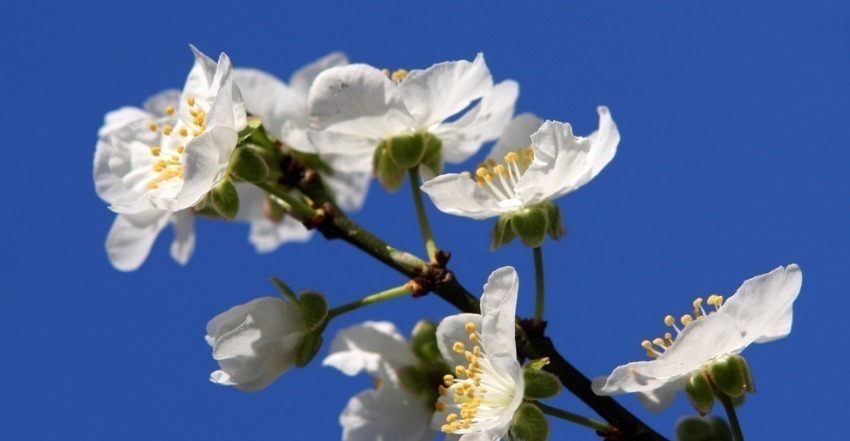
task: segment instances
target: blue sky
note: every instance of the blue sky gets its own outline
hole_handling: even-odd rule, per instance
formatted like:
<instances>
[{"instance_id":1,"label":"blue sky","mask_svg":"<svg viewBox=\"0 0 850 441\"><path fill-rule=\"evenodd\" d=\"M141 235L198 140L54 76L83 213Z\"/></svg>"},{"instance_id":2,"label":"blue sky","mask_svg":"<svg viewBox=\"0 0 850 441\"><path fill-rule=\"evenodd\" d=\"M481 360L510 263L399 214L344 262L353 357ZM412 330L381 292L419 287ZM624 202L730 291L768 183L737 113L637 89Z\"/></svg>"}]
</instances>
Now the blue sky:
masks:
<instances>
[{"instance_id":1,"label":"blue sky","mask_svg":"<svg viewBox=\"0 0 850 441\"><path fill-rule=\"evenodd\" d=\"M850 95L850 7L844 2L550 2L421 2L411 6L400 2L209 2L177 5L172 2L27 2L12 0L0 5L0 76L5 84L0 119L9 158L0 164L4 178L0 318L6 330L0 376L0 439L207 439L338 439L338 415L351 395L370 386L369 378L349 378L317 364L288 373L265 391L249 395L211 384L207 379L215 364L203 339L205 321L231 306L274 291L266 277L276 275L298 289L320 289L336 304L404 282L398 275L342 244L316 240L258 257L247 242L247 226L202 221L195 256L185 268L167 257L167 235L157 243L148 262L136 273L122 274L111 269L102 246L113 216L95 195L90 172L97 131L105 111L141 101L161 89L180 86L191 64L190 42L210 54L226 50L236 65L257 67L287 78L294 69L332 50L345 50L353 60L393 69L426 67L435 62L471 57L482 50L496 79L515 78L521 87L518 110L573 123L580 135L595 129L597 104L608 104L623 136L617 157L594 182L560 201L569 233L559 244L546 243L550 332L569 359L590 376L606 374L616 365L643 357L639 341L662 332L664 315L685 313L693 297L715 292L730 295L744 279L796 261L805 275L792 335L746 352L759 388L740 412L744 431L753 439L839 439L845 431L829 414L842 407L849 389L841 379L848 359L846 326L850 209L848 123ZM453 268L467 287L478 290L494 267L516 265L522 281L519 314L532 314L532 252L515 244L495 252L487 251L490 223L445 216L428 206L439 245L454 252ZM364 210L353 217L400 248L423 253L407 188L391 196L374 184ZM435 296L416 300L404 299L346 315L327 331L368 319L393 319L405 333L422 317L437 319L454 311ZM666 414L650 415L630 396L620 400L659 430L670 435L677 416L691 412L682 395ZM554 439L594 439L585 429L554 422ZM564 394L555 404L578 413L588 412L578 401Z\"/></svg>"}]
</instances>

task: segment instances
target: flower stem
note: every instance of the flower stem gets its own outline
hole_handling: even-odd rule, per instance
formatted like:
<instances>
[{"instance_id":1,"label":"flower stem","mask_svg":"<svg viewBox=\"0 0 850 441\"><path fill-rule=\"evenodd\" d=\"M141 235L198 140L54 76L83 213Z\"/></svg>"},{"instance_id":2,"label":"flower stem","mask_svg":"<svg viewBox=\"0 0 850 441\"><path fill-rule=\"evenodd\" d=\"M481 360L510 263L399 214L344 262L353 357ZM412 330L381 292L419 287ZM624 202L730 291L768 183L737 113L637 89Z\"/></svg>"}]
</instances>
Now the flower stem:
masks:
<instances>
[{"instance_id":1,"label":"flower stem","mask_svg":"<svg viewBox=\"0 0 850 441\"><path fill-rule=\"evenodd\" d=\"M316 210L297 198L291 195L285 190L274 184L265 181L254 184L259 188L272 195L278 199L287 206L287 212L300 221L302 221L313 218L318 214Z\"/></svg>"},{"instance_id":2,"label":"flower stem","mask_svg":"<svg viewBox=\"0 0 850 441\"><path fill-rule=\"evenodd\" d=\"M730 425L732 429L735 441L744 441L743 435L731 397L719 392L718 397L722 404L727 414Z\"/></svg>"},{"instance_id":3,"label":"flower stem","mask_svg":"<svg viewBox=\"0 0 850 441\"><path fill-rule=\"evenodd\" d=\"M533 248L536 283L536 299L534 316L533 321L535 325L540 325L543 320L545 303L545 297L544 276L542 250L540 246Z\"/></svg>"},{"instance_id":4,"label":"flower stem","mask_svg":"<svg viewBox=\"0 0 850 441\"><path fill-rule=\"evenodd\" d=\"M437 249L430 227L427 217L419 185L420 179L418 166L408 170L411 189L412 189L414 204L416 206L417 214L422 236L425 243L428 256L431 262L436 262L435 258Z\"/></svg>"},{"instance_id":5,"label":"flower stem","mask_svg":"<svg viewBox=\"0 0 850 441\"><path fill-rule=\"evenodd\" d=\"M544 404L536 401L535 404L545 414L552 416L577 424L587 427L602 433L608 433L613 431L613 427L603 422L579 415Z\"/></svg>"},{"instance_id":6,"label":"flower stem","mask_svg":"<svg viewBox=\"0 0 850 441\"><path fill-rule=\"evenodd\" d=\"M329 310L328 315L329 320L343 314L360 308L369 305L409 294L413 291L413 287L409 284L405 284L391 289L367 296L358 300L338 306Z\"/></svg>"}]
</instances>

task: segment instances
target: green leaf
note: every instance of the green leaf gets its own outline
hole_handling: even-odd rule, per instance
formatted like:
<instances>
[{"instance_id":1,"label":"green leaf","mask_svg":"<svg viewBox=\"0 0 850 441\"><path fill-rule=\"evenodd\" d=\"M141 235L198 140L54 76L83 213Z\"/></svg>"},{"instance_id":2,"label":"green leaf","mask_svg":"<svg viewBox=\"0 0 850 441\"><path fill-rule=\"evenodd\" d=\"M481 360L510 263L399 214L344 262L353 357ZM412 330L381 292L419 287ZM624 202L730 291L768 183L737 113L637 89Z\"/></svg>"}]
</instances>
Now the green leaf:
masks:
<instances>
[{"instance_id":1,"label":"green leaf","mask_svg":"<svg viewBox=\"0 0 850 441\"><path fill-rule=\"evenodd\" d=\"M217 186L212 189L211 196L213 206L218 213L227 220L232 220L237 215L239 208L239 198L234 184L228 179L223 179Z\"/></svg>"},{"instance_id":2,"label":"green leaf","mask_svg":"<svg viewBox=\"0 0 850 441\"><path fill-rule=\"evenodd\" d=\"M548 229L548 216L547 211L544 207L538 206L534 206L519 210L512 215L511 220L511 224L515 233L525 245L534 248L539 247L544 242Z\"/></svg>"},{"instance_id":3,"label":"green leaf","mask_svg":"<svg viewBox=\"0 0 850 441\"><path fill-rule=\"evenodd\" d=\"M713 416L687 416L682 418L677 422L676 429L676 441L733 441L731 430L723 419Z\"/></svg>"},{"instance_id":4,"label":"green leaf","mask_svg":"<svg viewBox=\"0 0 850 441\"><path fill-rule=\"evenodd\" d=\"M406 170L400 167L390 159L390 156L386 148L378 147L376 154L376 164L375 173L382 186L389 192L394 192L398 190L404 182Z\"/></svg>"},{"instance_id":5,"label":"green leaf","mask_svg":"<svg viewBox=\"0 0 850 441\"><path fill-rule=\"evenodd\" d=\"M736 355L726 355L713 360L708 367L708 371L711 381L721 392L730 397L737 397L745 393L747 389L747 382L743 366L745 363L741 357Z\"/></svg>"},{"instance_id":6,"label":"green leaf","mask_svg":"<svg viewBox=\"0 0 850 441\"><path fill-rule=\"evenodd\" d=\"M545 441L549 438L550 430L548 421L542 411L537 407L530 403L522 403L514 414L511 429L513 436L523 441Z\"/></svg>"},{"instance_id":7,"label":"green leaf","mask_svg":"<svg viewBox=\"0 0 850 441\"><path fill-rule=\"evenodd\" d=\"M298 300L296 295L294 291L287 285L282 281L275 277L270 277L271 281L275 286L288 301L298 304Z\"/></svg>"},{"instance_id":8,"label":"green leaf","mask_svg":"<svg viewBox=\"0 0 850 441\"><path fill-rule=\"evenodd\" d=\"M554 397L560 393L562 388L560 380L555 376L547 372L540 370L524 369L523 372L525 383L525 393L524 398L532 400L536 400Z\"/></svg>"},{"instance_id":9,"label":"green leaf","mask_svg":"<svg viewBox=\"0 0 850 441\"><path fill-rule=\"evenodd\" d=\"M517 236L511 226L511 215L503 215L499 217L494 225L491 235L491 242L490 247L491 251L495 251L498 248L511 242Z\"/></svg>"},{"instance_id":10,"label":"green leaf","mask_svg":"<svg viewBox=\"0 0 850 441\"><path fill-rule=\"evenodd\" d=\"M550 360L547 356L542 358L528 361L523 367L523 369L540 370L546 365L550 364Z\"/></svg>"},{"instance_id":11,"label":"green leaf","mask_svg":"<svg viewBox=\"0 0 850 441\"><path fill-rule=\"evenodd\" d=\"M389 156L396 165L405 171L419 165L423 159L426 149L426 135L420 132L409 135L396 136L387 141L387 149Z\"/></svg>"},{"instance_id":12,"label":"green leaf","mask_svg":"<svg viewBox=\"0 0 850 441\"><path fill-rule=\"evenodd\" d=\"M443 360L438 347L436 333L437 325L429 320L422 320L416 324L412 333L410 344L413 352L420 361L427 362Z\"/></svg>"},{"instance_id":13,"label":"green leaf","mask_svg":"<svg viewBox=\"0 0 850 441\"><path fill-rule=\"evenodd\" d=\"M299 349L296 360L296 366L303 367L310 363L310 362L316 355L322 346L323 340L320 332L311 332L306 334L302 341L301 347Z\"/></svg>"},{"instance_id":14,"label":"green leaf","mask_svg":"<svg viewBox=\"0 0 850 441\"><path fill-rule=\"evenodd\" d=\"M701 369L691 375L685 387L685 393L688 399L696 410L702 415L709 413L713 407L715 398L710 381L704 370Z\"/></svg>"},{"instance_id":15,"label":"green leaf","mask_svg":"<svg viewBox=\"0 0 850 441\"><path fill-rule=\"evenodd\" d=\"M548 225L548 234L553 240L558 241L566 235L566 229L563 223L561 211L557 204L551 201L548 201L543 204L547 211Z\"/></svg>"},{"instance_id":16,"label":"green leaf","mask_svg":"<svg viewBox=\"0 0 850 441\"><path fill-rule=\"evenodd\" d=\"M322 327L326 320L328 315L328 304L325 296L318 292L312 291L303 291L300 296L299 305L303 319L309 331L313 331Z\"/></svg>"},{"instance_id":17,"label":"green leaf","mask_svg":"<svg viewBox=\"0 0 850 441\"><path fill-rule=\"evenodd\" d=\"M250 147L240 147L235 150L231 156L230 161L230 171L238 178L247 182L256 183L264 181L269 176L269 168L264 158Z\"/></svg>"}]
</instances>

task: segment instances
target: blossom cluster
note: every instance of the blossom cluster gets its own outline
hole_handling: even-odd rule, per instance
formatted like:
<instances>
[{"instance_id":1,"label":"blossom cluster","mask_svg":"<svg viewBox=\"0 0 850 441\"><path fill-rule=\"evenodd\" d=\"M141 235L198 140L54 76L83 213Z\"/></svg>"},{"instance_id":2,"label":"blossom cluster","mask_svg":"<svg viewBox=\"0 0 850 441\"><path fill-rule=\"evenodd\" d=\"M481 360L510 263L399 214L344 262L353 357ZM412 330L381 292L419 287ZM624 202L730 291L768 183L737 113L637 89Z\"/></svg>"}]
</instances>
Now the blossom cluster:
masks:
<instances>
[{"instance_id":1,"label":"blossom cluster","mask_svg":"<svg viewBox=\"0 0 850 441\"><path fill-rule=\"evenodd\" d=\"M94 161L95 189L116 216L105 242L110 263L120 271L135 271L145 262L158 235L170 224L174 230L170 253L179 264L188 264L196 244L194 223L200 216L250 224L249 241L259 253L270 253L286 243L308 241L321 222L362 207L373 178L392 193L408 180L420 209L423 191L441 212L479 220L493 218L492 249L518 239L537 253L547 237L556 241L566 234L557 199L591 182L615 156L621 136L608 107L598 106L598 130L578 137L569 123L542 119L531 113L514 114L520 86L514 80L495 81L481 53L472 59L439 63L423 70L390 70L350 62L342 52L331 53L297 70L286 81L254 68L236 67L223 52L216 61L191 46L195 60L182 89L158 92L138 107L123 107L108 113L98 135ZM530 328L515 316L520 288L518 274L510 265L491 272L477 307L434 323L423 319L407 338L390 322L365 322L338 331L322 363L350 376L367 373L377 385L352 397L340 416L343 440L430 440L438 433L460 440L546 439L549 430L543 413L558 416L540 401L559 393L562 380L548 372L548 358L530 360L517 341L529 343L528 333L541 329L543 281L538 277L538 311ZM793 303L802 287L800 267L792 264L748 280L727 300L716 294L693 301L693 310L677 319L669 315L663 320L670 332L641 344L649 360L625 364L593 382L592 391L601 396L635 392L647 409L664 410L682 390L700 413L707 413L715 399L735 398L754 389L749 368L739 354L749 345L783 338L791 331ZM437 252L422 209L419 218L430 256L421 262L421 276L400 287L331 309L324 294L307 291L297 294L275 278L282 296L259 298L218 315L207 324L206 339L218 364L210 381L248 392L264 389L292 367L304 367L320 352L327 323L349 310L401 295L412 295L437 288L422 278L433 273L446 274L446 255ZM484 160L460 173L445 172L447 165L462 164L493 143ZM599 433L615 434L621 429L603 422L590 423ZM308 187L318 185L328 201L318 199Z\"/></svg>"}]
</instances>

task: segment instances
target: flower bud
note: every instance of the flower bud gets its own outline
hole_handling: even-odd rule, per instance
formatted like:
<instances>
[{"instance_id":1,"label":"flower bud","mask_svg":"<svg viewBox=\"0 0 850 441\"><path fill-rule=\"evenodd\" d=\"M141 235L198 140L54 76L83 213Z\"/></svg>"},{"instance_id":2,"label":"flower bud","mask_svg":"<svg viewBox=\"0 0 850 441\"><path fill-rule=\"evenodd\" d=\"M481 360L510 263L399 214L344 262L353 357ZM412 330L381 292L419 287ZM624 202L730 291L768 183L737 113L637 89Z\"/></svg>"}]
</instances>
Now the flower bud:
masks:
<instances>
[{"instance_id":1,"label":"flower bud","mask_svg":"<svg viewBox=\"0 0 850 441\"><path fill-rule=\"evenodd\" d=\"M494 225L491 235L491 242L490 247L491 251L495 251L496 249L513 241L516 235L511 225L511 220L512 216L510 214L506 214L499 217Z\"/></svg>"},{"instance_id":2,"label":"flower bud","mask_svg":"<svg viewBox=\"0 0 850 441\"><path fill-rule=\"evenodd\" d=\"M737 355L724 355L714 360L708 365L707 370L712 384L724 394L730 397L737 397L743 395L750 386L751 381L748 381L748 376L749 370L746 363L743 358Z\"/></svg>"},{"instance_id":3,"label":"flower bud","mask_svg":"<svg viewBox=\"0 0 850 441\"><path fill-rule=\"evenodd\" d=\"M235 218L239 210L239 200L236 188L230 179L224 178L212 189L211 194L212 205L219 214L228 220Z\"/></svg>"},{"instance_id":4,"label":"flower bud","mask_svg":"<svg viewBox=\"0 0 850 441\"><path fill-rule=\"evenodd\" d=\"M513 213L510 222L514 232L526 246L534 248L539 247L544 241L549 229L549 223L547 209L542 206L538 205L521 209Z\"/></svg>"},{"instance_id":5,"label":"flower bud","mask_svg":"<svg viewBox=\"0 0 850 441\"><path fill-rule=\"evenodd\" d=\"M250 392L262 389L288 370L294 365L302 346L302 341L308 330L298 305L290 301L276 297L262 297L242 305L236 306L212 319L206 326L206 340L213 348L213 358L219 362L220 370L211 373L211 381L224 385L231 385L243 391Z\"/></svg>"},{"instance_id":6,"label":"flower bud","mask_svg":"<svg viewBox=\"0 0 850 441\"><path fill-rule=\"evenodd\" d=\"M404 170L407 170L418 166L424 158L428 141L430 135L426 133L419 132L409 135L403 135L394 137L386 141L385 143L389 156L396 165Z\"/></svg>"},{"instance_id":7,"label":"flower bud","mask_svg":"<svg viewBox=\"0 0 850 441\"><path fill-rule=\"evenodd\" d=\"M400 188L405 179L406 169L400 167L391 159L387 147L386 149L387 142L385 141L378 146L373 157L373 170L374 174L385 189L390 192L395 192Z\"/></svg>"},{"instance_id":8,"label":"flower bud","mask_svg":"<svg viewBox=\"0 0 850 441\"><path fill-rule=\"evenodd\" d=\"M514 437L526 441L545 441L549 438L550 430L548 421L542 411L536 406L530 403L523 403L516 411L513 417L511 431Z\"/></svg>"},{"instance_id":9,"label":"flower bud","mask_svg":"<svg viewBox=\"0 0 850 441\"><path fill-rule=\"evenodd\" d=\"M725 421L721 418L713 416L687 416L682 418L677 422L676 429L676 441L732 441L733 439L731 431Z\"/></svg>"},{"instance_id":10,"label":"flower bud","mask_svg":"<svg viewBox=\"0 0 850 441\"><path fill-rule=\"evenodd\" d=\"M691 375L685 387L685 393L688 399L696 410L702 415L708 414L713 408L715 398L712 386L705 371L701 369Z\"/></svg>"}]
</instances>

